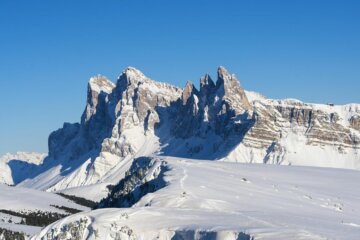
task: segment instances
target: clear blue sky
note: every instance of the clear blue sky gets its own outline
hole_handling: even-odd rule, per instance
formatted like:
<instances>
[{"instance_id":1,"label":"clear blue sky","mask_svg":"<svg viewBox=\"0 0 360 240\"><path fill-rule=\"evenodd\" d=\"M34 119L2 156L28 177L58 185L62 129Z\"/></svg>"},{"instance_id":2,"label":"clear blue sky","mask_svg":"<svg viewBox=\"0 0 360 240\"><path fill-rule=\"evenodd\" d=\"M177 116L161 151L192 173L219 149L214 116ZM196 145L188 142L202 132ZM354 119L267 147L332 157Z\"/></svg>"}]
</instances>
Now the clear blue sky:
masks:
<instances>
[{"instance_id":1,"label":"clear blue sky","mask_svg":"<svg viewBox=\"0 0 360 240\"><path fill-rule=\"evenodd\" d=\"M232 1L191 0L173 1L158 0L56 1L1 0L0 5L0 79L1 83L0 106L0 154L19 150L47 152L47 134L61 126L63 122L78 122L85 106L87 82L90 76L100 73L114 80L126 66L134 66L153 79L183 86L188 79L198 83L199 77L205 73L215 74L217 66L222 65L237 75L245 89L258 91L271 98L282 98L291 97L310 102L333 102L337 103L360 102L360 1L338 1L324 0L298 1L278 0Z\"/></svg>"}]
</instances>

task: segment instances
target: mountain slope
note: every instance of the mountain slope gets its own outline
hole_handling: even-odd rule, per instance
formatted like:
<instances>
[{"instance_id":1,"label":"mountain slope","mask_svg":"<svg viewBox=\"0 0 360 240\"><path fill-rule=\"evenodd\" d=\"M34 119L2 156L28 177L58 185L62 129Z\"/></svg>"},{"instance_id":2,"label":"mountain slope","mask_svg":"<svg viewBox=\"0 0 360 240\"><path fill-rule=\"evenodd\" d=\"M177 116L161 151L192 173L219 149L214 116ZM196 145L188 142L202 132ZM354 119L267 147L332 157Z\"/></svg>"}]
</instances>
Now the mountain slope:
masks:
<instances>
[{"instance_id":1,"label":"mountain slope","mask_svg":"<svg viewBox=\"0 0 360 240\"><path fill-rule=\"evenodd\" d=\"M64 235L64 230L74 228L81 239L154 239L158 237L162 239L251 239L311 239L358 239L360 232L360 206L357 188L360 176L357 171L350 170L306 167L296 167L218 162L165 157L152 160L149 168L145 170L143 183L150 182L159 176L166 182L166 186L144 196L130 208L114 209L101 209L68 217L45 228L34 240L47 235L53 238L62 236L66 239L72 239L74 235ZM134 193L144 188L132 184L130 191ZM116 192L127 190L130 185L126 184ZM114 194L112 197L121 199L121 194ZM129 179L135 178L134 171Z\"/></svg>"},{"instance_id":2,"label":"mountain slope","mask_svg":"<svg viewBox=\"0 0 360 240\"><path fill-rule=\"evenodd\" d=\"M88 208L77 204L54 193L49 193L28 188L12 187L0 184L0 229L5 229L17 232L24 233L25 235L32 235L40 231L42 226L46 225L72 213L75 211L85 211L90 209Z\"/></svg>"}]
</instances>

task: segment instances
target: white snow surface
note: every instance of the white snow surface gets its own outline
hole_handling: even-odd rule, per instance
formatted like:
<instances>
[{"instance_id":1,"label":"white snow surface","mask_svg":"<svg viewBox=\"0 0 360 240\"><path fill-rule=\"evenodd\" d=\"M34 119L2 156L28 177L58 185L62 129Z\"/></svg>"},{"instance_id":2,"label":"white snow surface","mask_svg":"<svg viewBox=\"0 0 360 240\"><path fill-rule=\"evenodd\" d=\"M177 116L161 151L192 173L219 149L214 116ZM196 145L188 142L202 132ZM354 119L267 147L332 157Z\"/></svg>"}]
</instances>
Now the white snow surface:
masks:
<instances>
[{"instance_id":1,"label":"white snow surface","mask_svg":"<svg viewBox=\"0 0 360 240\"><path fill-rule=\"evenodd\" d=\"M108 195L109 191L108 192L107 186L111 184L106 182L104 183L100 183L82 186L69 188L62 190L61 190L57 192L63 193L67 195L70 195L80 197L91 200L97 202L104 198Z\"/></svg>"},{"instance_id":2,"label":"white snow surface","mask_svg":"<svg viewBox=\"0 0 360 240\"><path fill-rule=\"evenodd\" d=\"M62 213L66 213L65 211L54 207L49 205L65 206L66 207L73 208L84 211L89 210L89 208L82 206L77 204L54 193L50 193L33 189L28 188L16 187L11 187L6 185L0 184L0 209L6 210L17 211L22 211L26 212L31 211L38 211L36 210Z\"/></svg>"},{"instance_id":3,"label":"white snow surface","mask_svg":"<svg viewBox=\"0 0 360 240\"><path fill-rule=\"evenodd\" d=\"M54 193L50 193L32 189L27 188L15 187L11 187L0 183L0 210L9 210L15 212L20 212L27 213L40 211L43 212L50 212L64 214L69 214L61 209L54 207L55 205L60 207L63 206L76 209L83 211L89 210L89 208L77 204ZM33 235L41 230L43 228L39 227L20 224L22 218L3 213L0 213L0 228L8 229L13 231L25 233L27 235Z\"/></svg>"},{"instance_id":4,"label":"white snow surface","mask_svg":"<svg viewBox=\"0 0 360 240\"><path fill-rule=\"evenodd\" d=\"M360 178L359 171L340 169L233 163L224 162L163 157L157 161L166 161L169 169L165 174L164 180L168 183L166 187L146 195L130 209L104 209L76 214L59 221L45 228L34 239L40 239L47 234L55 237L61 234L62 229L70 223L84 225L81 229L82 239L156 239L170 239L175 236L189 236L184 239L247 239L240 233L245 233L257 239L359 239L360 233L360 193L358 189ZM73 239L69 233L65 239Z\"/></svg>"},{"instance_id":5,"label":"white snow surface","mask_svg":"<svg viewBox=\"0 0 360 240\"><path fill-rule=\"evenodd\" d=\"M32 226L28 225L18 224L6 223L0 222L0 228L6 229L17 232L24 233L25 235L25 239L28 239L30 235L31 236L41 231L42 227Z\"/></svg>"}]
</instances>

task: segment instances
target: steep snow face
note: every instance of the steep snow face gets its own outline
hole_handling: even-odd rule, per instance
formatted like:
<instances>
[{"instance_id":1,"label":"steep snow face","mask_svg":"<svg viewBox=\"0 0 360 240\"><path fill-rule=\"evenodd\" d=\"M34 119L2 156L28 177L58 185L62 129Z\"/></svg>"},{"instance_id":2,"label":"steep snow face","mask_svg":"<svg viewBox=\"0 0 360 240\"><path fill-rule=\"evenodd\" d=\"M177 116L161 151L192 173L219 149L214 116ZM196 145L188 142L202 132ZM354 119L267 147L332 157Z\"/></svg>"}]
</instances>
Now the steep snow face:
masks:
<instances>
[{"instance_id":1,"label":"steep snow face","mask_svg":"<svg viewBox=\"0 0 360 240\"><path fill-rule=\"evenodd\" d=\"M257 93L245 91L234 75L227 72L225 68L219 66L215 82L208 74L201 78L199 90L189 81L183 90L168 84L153 81L135 68L127 67L119 77L115 85L103 76L97 76L90 79L88 87L87 104L80 123L65 123L62 128L52 133L49 138L49 155L40 166L33 171L36 178L19 183L23 186L52 191L63 191L67 189L76 189L80 186L101 186L101 193L97 198L107 194L106 184L115 184L125 176L125 172L135 158L156 155L218 160L235 162L302 165L360 169L360 104L353 104L338 106L319 104L310 104L292 99L278 100L268 99ZM88 192L78 191L83 196Z\"/></svg>"},{"instance_id":2,"label":"steep snow face","mask_svg":"<svg viewBox=\"0 0 360 240\"><path fill-rule=\"evenodd\" d=\"M46 154L37 153L19 152L15 153L17 154L12 154L8 153L0 157L0 167L1 171L0 178L0 183L4 183L8 185L13 185L18 183L32 176L32 172L36 166L40 165L43 161L46 155Z\"/></svg>"},{"instance_id":3,"label":"steep snow face","mask_svg":"<svg viewBox=\"0 0 360 240\"><path fill-rule=\"evenodd\" d=\"M159 190L147 194L130 208L116 209L101 209L68 217L49 226L33 239L40 239L46 235L53 239L62 235L63 239L73 239L74 235L69 233L78 233L80 239L178 239L182 236L186 239L251 239L306 239L358 239L360 232L360 202L358 201L360 194L356 191L360 177L358 171L337 169L306 167L295 167L253 164L239 164L214 161L204 161L166 157L158 158L151 162L151 166L166 165L166 170L161 178L168 184ZM123 184L123 191L135 191L139 189L138 185ZM153 172L150 167L143 176ZM152 176L160 176L158 172Z\"/></svg>"}]
</instances>

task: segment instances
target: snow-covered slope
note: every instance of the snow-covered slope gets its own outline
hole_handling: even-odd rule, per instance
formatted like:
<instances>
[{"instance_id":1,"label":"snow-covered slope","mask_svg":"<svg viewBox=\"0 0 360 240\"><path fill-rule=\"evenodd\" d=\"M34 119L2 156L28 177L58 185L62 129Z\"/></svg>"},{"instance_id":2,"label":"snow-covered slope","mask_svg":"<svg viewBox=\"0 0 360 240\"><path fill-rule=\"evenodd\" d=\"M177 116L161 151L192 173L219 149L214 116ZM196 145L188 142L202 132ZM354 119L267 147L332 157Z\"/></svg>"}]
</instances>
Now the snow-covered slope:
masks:
<instances>
[{"instance_id":1,"label":"snow-covered slope","mask_svg":"<svg viewBox=\"0 0 360 240\"><path fill-rule=\"evenodd\" d=\"M56 194L27 188L15 187L11 187L6 185L0 184L0 229L6 229L18 232L25 233L25 235L32 235L40 231L42 227L31 225L31 223L26 223L25 217L19 217L18 214L25 215L41 213L46 215L55 213L63 215L70 215L65 209L75 209L81 211L87 211L89 208L77 204Z\"/></svg>"},{"instance_id":2,"label":"snow-covered slope","mask_svg":"<svg viewBox=\"0 0 360 240\"><path fill-rule=\"evenodd\" d=\"M35 239L41 239L44 235L53 238L61 236L65 239L73 239L74 235L69 232L77 232L81 239L236 239L287 239L358 239L360 232L360 194L357 190L360 177L358 171L326 168L278 166L271 165L245 164L172 158L167 157L153 160L151 165L156 168L149 168L144 175L136 175L145 177L143 183L149 182L160 175L168 185L142 197L131 209L104 209L73 215L57 222L44 229ZM162 174L156 171L157 166L164 166ZM133 185L133 191L146 188ZM130 186L125 183L123 191Z\"/></svg>"},{"instance_id":3,"label":"snow-covered slope","mask_svg":"<svg viewBox=\"0 0 360 240\"><path fill-rule=\"evenodd\" d=\"M90 209L75 203L56 194L52 193L45 192L33 189L17 187L11 187L4 185L0 184L0 209L6 210L19 211L36 211L36 210L66 213L65 211L49 205L65 206L66 207L73 208L84 211Z\"/></svg>"}]
</instances>

